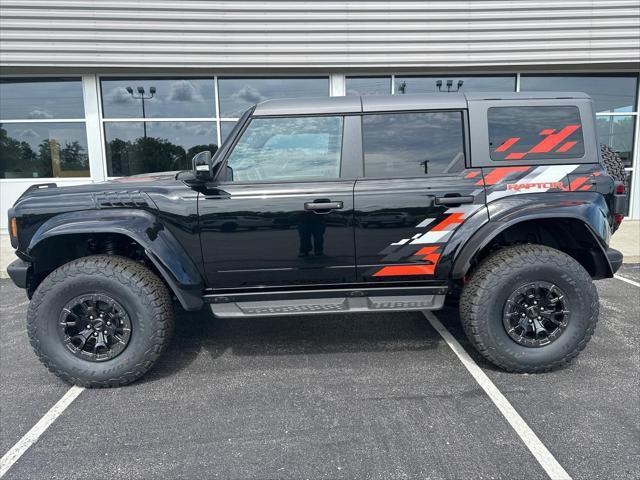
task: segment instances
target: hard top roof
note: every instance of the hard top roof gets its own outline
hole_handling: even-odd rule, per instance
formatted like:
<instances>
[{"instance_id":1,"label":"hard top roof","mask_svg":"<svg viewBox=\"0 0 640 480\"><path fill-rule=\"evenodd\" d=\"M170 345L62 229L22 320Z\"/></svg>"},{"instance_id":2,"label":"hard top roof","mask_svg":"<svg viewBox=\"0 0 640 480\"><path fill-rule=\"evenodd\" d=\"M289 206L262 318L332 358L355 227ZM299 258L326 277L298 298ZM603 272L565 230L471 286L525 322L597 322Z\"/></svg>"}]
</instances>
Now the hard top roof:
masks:
<instances>
[{"instance_id":1,"label":"hard top roof","mask_svg":"<svg viewBox=\"0 0 640 480\"><path fill-rule=\"evenodd\" d=\"M467 108L467 101L490 100L515 100L538 99L586 99L590 98L587 94L579 92L464 92L459 93L440 93L355 96L323 97L291 98L268 100L257 104L252 116L334 114L385 111L419 110L436 109L458 109Z\"/></svg>"}]
</instances>

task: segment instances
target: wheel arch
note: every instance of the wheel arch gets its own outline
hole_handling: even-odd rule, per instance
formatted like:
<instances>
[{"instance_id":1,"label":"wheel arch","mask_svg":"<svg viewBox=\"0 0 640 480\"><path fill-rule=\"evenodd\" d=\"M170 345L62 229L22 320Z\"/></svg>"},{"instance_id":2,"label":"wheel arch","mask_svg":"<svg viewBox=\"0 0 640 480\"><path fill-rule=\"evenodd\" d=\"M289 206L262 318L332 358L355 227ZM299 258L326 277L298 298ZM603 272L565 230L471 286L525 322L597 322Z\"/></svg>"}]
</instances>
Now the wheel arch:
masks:
<instances>
[{"instance_id":1,"label":"wheel arch","mask_svg":"<svg viewBox=\"0 0 640 480\"><path fill-rule=\"evenodd\" d=\"M496 221L489 221L482 227L465 243L455 261L452 271L452 279L457 280L464 279L482 259L492 252L505 246L527 243L534 243L548 246L564 252L576 259L594 279L613 277L613 270L606 253L606 242L596 231L592 225L591 218L578 213L556 212L552 210L544 213L536 212Z\"/></svg>"},{"instance_id":2,"label":"wheel arch","mask_svg":"<svg viewBox=\"0 0 640 480\"><path fill-rule=\"evenodd\" d=\"M32 237L26 252L33 264L33 274L36 279L78 256L83 250L91 253L110 253L110 247L94 252L90 252L88 242L97 239L101 241L105 239L123 239L140 248L144 257L154 268L186 310L195 310L201 308L203 304L202 297L203 281L199 271L183 247L171 232L159 220L157 216L142 210L124 209L91 210L61 214L51 218L41 225Z\"/></svg>"}]
</instances>

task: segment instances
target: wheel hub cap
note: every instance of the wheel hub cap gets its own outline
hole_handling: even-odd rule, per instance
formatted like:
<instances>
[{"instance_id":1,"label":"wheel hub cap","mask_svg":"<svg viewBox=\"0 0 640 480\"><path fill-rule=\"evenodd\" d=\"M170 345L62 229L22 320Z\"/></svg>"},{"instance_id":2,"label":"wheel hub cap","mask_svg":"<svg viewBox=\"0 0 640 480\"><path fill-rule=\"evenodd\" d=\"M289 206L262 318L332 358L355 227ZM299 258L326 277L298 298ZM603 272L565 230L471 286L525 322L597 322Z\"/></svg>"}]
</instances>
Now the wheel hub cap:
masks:
<instances>
[{"instance_id":1,"label":"wheel hub cap","mask_svg":"<svg viewBox=\"0 0 640 480\"><path fill-rule=\"evenodd\" d=\"M514 290L505 303L503 315L503 325L508 335L518 344L529 347L541 347L549 344L556 340L566 328L570 317L569 303L565 293L557 286L548 282L538 281L526 284Z\"/></svg>"},{"instance_id":2,"label":"wheel hub cap","mask_svg":"<svg viewBox=\"0 0 640 480\"><path fill-rule=\"evenodd\" d=\"M131 322L128 314L122 305L106 294L90 294L76 297L70 301L63 307L59 321L59 335L65 346L76 356L88 361L97 362L106 361L122 353L128 344L131 336Z\"/></svg>"}]
</instances>

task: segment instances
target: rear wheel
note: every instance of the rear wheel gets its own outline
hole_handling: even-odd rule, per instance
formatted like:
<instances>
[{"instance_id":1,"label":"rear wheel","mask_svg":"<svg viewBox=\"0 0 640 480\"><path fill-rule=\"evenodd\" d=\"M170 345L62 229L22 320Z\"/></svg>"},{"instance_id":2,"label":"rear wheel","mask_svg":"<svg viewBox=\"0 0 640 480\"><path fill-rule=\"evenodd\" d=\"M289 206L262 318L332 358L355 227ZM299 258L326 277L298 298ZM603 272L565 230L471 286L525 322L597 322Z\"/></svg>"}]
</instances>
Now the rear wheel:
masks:
<instances>
[{"instance_id":1,"label":"rear wheel","mask_svg":"<svg viewBox=\"0 0 640 480\"><path fill-rule=\"evenodd\" d=\"M27 317L28 331L31 343L40 360L54 373L69 383L90 387L107 387L125 385L141 377L152 367L168 344L173 326L173 310L169 293L160 279L143 265L123 257L98 255L79 259L64 265L53 272L38 286L31 301Z\"/></svg>"},{"instance_id":2,"label":"rear wheel","mask_svg":"<svg viewBox=\"0 0 640 480\"><path fill-rule=\"evenodd\" d=\"M473 274L469 282L464 288L460 303L462 323L469 340L482 355L494 364L508 371L535 373L552 370L566 364L584 348L594 332L598 316L598 295L589 274L576 260L560 251L542 245L519 245L500 250L484 260Z\"/></svg>"}]
</instances>

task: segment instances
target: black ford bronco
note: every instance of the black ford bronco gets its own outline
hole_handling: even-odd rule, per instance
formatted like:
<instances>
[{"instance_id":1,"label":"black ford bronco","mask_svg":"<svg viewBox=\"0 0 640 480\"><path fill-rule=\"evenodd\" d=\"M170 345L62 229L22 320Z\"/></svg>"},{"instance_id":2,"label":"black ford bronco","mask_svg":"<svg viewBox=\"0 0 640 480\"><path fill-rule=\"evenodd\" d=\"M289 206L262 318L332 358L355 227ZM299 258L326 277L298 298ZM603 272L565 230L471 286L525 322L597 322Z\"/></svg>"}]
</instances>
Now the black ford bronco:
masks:
<instances>
[{"instance_id":1,"label":"black ford bronco","mask_svg":"<svg viewBox=\"0 0 640 480\"><path fill-rule=\"evenodd\" d=\"M564 365L584 348L594 331L600 306L592 279L610 278L621 265L622 255L607 244L626 207L625 187L606 168L597 139L593 102L581 93L448 94L344 97L266 101L246 111L218 152L196 154L191 171L124 178L102 183L62 188L49 184L30 187L8 212L11 241L19 258L7 268L12 279L31 299L27 318L30 341L43 364L66 381L92 387L124 385L142 376L156 361L169 342L174 320L174 298L186 311L208 307L220 318L348 312L370 312L441 309L447 296L459 297L461 320L471 343L489 360L506 371L543 372Z\"/></svg>"}]
</instances>

